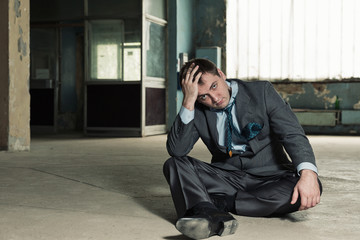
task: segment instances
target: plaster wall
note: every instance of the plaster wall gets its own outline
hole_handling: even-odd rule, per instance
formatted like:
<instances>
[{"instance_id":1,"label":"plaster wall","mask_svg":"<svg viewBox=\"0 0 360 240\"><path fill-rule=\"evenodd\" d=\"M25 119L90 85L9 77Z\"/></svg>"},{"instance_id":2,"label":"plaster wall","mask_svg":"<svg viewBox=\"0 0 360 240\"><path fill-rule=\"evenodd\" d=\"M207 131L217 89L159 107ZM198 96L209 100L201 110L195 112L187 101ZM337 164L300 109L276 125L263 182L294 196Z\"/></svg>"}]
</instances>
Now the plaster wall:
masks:
<instances>
[{"instance_id":1,"label":"plaster wall","mask_svg":"<svg viewBox=\"0 0 360 240\"><path fill-rule=\"evenodd\" d=\"M309 125L306 124L302 126L307 134L320 134L343 135L360 135L360 121L359 117L360 113L360 82L345 79L341 82L310 82L274 83L273 84L285 101L289 103L293 109L304 109L317 110L308 112L308 118L305 122L313 122ZM325 112L320 110L338 110L340 111L336 121L333 117L327 118L324 114ZM335 125L331 126L322 126L313 124L315 120L324 121L330 120L335 121ZM339 107L336 109L335 103L338 98L339 103ZM328 114L332 114L329 111Z\"/></svg>"},{"instance_id":2,"label":"plaster wall","mask_svg":"<svg viewBox=\"0 0 360 240\"><path fill-rule=\"evenodd\" d=\"M195 8L195 2L191 0L178 0L177 11L177 56L178 58L180 53L187 53L189 60L195 57L195 46L194 42L195 36L195 32L194 30L197 23L194 20L196 15ZM176 107L177 111L176 113L180 111L182 104L183 99L183 95L182 90L178 89L176 97L177 101ZM176 82L179 81L177 76ZM181 68L181 66L178 67Z\"/></svg>"},{"instance_id":3,"label":"plaster wall","mask_svg":"<svg viewBox=\"0 0 360 240\"><path fill-rule=\"evenodd\" d=\"M187 53L189 60L195 56L195 48L194 39L195 35L194 31L195 17L195 1L191 0L175 0L173 1L168 1L168 29L169 47L168 51L169 65L168 95L168 114L167 127L170 128L177 114L181 107L183 96L178 84L178 71L180 67L178 64L179 53Z\"/></svg>"},{"instance_id":4,"label":"plaster wall","mask_svg":"<svg viewBox=\"0 0 360 240\"><path fill-rule=\"evenodd\" d=\"M335 102L338 97L339 103L339 110L356 110L360 109L360 82L344 82L319 82L295 83L273 83L275 87L283 98L284 100L288 101L293 108L299 108L323 110L330 110L335 109Z\"/></svg>"},{"instance_id":5,"label":"plaster wall","mask_svg":"<svg viewBox=\"0 0 360 240\"><path fill-rule=\"evenodd\" d=\"M29 47L29 0L9 0L8 12L9 14L8 24L9 48L8 68L9 74L9 85L8 96L9 100L8 104L9 108L9 113L8 117L9 121L8 136L8 150L12 151L25 150L30 150L30 106L29 83L30 52Z\"/></svg>"},{"instance_id":6,"label":"plaster wall","mask_svg":"<svg viewBox=\"0 0 360 240\"><path fill-rule=\"evenodd\" d=\"M177 0L175 1L169 1L169 73L168 96L169 111L168 114L168 128L170 128L176 115L181 107L183 96L181 89L178 86L177 70L173 66L177 66L177 59L182 52L188 53L188 58L190 59L195 57L195 49L198 47L208 47L217 46L221 47L222 53L222 70L226 69L226 0L199 0L195 1L191 0Z\"/></svg>"},{"instance_id":7,"label":"plaster wall","mask_svg":"<svg viewBox=\"0 0 360 240\"><path fill-rule=\"evenodd\" d=\"M226 67L226 0L196 0L195 29L195 39L196 47L208 47L217 46L221 48L221 68L225 73Z\"/></svg>"}]
</instances>

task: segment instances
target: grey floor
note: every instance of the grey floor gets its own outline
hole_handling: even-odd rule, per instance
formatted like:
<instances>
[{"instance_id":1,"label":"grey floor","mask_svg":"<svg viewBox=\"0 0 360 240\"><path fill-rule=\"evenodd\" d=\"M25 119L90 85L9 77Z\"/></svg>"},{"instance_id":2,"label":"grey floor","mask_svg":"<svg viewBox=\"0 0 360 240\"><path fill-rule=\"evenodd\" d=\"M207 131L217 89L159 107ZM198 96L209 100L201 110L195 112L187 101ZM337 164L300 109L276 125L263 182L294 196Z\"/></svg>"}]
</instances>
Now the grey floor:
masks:
<instances>
[{"instance_id":1,"label":"grey floor","mask_svg":"<svg viewBox=\"0 0 360 240\"><path fill-rule=\"evenodd\" d=\"M81 239L106 240L115 239L133 240L138 239L189 239L180 235L173 225L176 217L168 187L162 175L162 164L168 157L165 147L166 135L143 138L87 138L77 135L38 136L33 138L30 152L0 152L0 240L21 239L41 240L64 239L76 240ZM327 239L360 239L360 177L360 137L311 136L310 140L315 151L324 191L320 205L308 211L294 213L283 218L253 218L236 216L240 224L236 234L222 238L214 236L210 239ZM205 160L209 160L209 154L202 143L198 143L190 155Z\"/></svg>"}]
</instances>

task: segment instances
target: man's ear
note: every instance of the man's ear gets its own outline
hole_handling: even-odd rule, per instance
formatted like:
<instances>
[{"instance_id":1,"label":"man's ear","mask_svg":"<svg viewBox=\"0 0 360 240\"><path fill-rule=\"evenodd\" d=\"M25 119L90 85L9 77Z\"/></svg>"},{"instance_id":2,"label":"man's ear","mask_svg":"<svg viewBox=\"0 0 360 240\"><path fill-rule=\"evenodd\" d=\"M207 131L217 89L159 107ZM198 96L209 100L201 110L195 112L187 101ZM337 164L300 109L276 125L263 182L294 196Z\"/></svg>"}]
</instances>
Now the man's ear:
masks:
<instances>
[{"instance_id":1,"label":"man's ear","mask_svg":"<svg viewBox=\"0 0 360 240\"><path fill-rule=\"evenodd\" d=\"M217 70L221 78L225 81L226 80L226 76L218 67Z\"/></svg>"}]
</instances>

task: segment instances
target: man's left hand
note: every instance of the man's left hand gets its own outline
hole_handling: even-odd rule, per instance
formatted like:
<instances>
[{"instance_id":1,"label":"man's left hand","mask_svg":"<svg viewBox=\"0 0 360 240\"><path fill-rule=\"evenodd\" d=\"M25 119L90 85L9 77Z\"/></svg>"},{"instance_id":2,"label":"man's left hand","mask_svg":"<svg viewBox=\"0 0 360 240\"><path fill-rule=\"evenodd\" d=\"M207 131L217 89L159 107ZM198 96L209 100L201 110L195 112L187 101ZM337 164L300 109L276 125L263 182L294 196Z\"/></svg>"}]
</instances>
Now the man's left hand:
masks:
<instances>
[{"instance_id":1,"label":"man's left hand","mask_svg":"<svg viewBox=\"0 0 360 240\"><path fill-rule=\"evenodd\" d=\"M291 204L295 204L297 202L299 195L301 199L301 204L299 210L299 211L308 209L313 207L317 205L320 201L320 186L319 186L317 174L311 170L307 170L305 169L301 171L301 175L299 180L295 187L294 186L294 191L292 197Z\"/></svg>"}]
</instances>

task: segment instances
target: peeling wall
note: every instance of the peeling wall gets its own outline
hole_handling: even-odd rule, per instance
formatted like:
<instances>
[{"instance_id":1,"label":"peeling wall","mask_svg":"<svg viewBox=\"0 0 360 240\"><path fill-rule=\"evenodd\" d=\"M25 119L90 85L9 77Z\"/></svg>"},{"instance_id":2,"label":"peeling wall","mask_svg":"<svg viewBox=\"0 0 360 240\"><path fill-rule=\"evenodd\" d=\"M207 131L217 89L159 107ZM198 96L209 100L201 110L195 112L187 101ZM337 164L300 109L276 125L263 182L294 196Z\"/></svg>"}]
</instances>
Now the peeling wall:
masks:
<instances>
[{"instance_id":1,"label":"peeling wall","mask_svg":"<svg viewBox=\"0 0 360 240\"><path fill-rule=\"evenodd\" d=\"M328 120L335 121L335 125L322 126L310 124L303 124L303 128L307 134L353 135L360 135L360 121L358 116L360 115L360 82L346 80L342 82L305 82L289 83L273 82L274 87L278 90L279 94L290 104L293 109L329 110L341 110L341 112L335 119L327 118L321 119L325 121ZM320 113L315 111L308 117L312 118L305 121L309 122L314 122L314 119L319 119ZM335 103L338 98L339 104L339 108L336 108ZM321 117L324 117L323 111Z\"/></svg>"},{"instance_id":2,"label":"peeling wall","mask_svg":"<svg viewBox=\"0 0 360 240\"><path fill-rule=\"evenodd\" d=\"M196 36L195 37L196 47L208 47L217 46L221 47L221 68L224 72L226 69L226 0L198 0L196 8L195 27Z\"/></svg>"},{"instance_id":3,"label":"peeling wall","mask_svg":"<svg viewBox=\"0 0 360 240\"><path fill-rule=\"evenodd\" d=\"M30 128L29 124L30 120L30 106L29 83L29 69L30 65L29 46L29 0L9 0L9 46L9 95L9 117L8 150L30 150Z\"/></svg>"},{"instance_id":4,"label":"peeling wall","mask_svg":"<svg viewBox=\"0 0 360 240\"><path fill-rule=\"evenodd\" d=\"M323 82L325 83L318 82L310 83L312 82L304 83L279 83L275 82L273 84L283 98L294 108L317 109L323 109L328 110L335 109L335 102L338 97L338 99L340 104L339 109L342 110L351 110L360 108L360 82Z\"/></svg>"}]
</instances>

